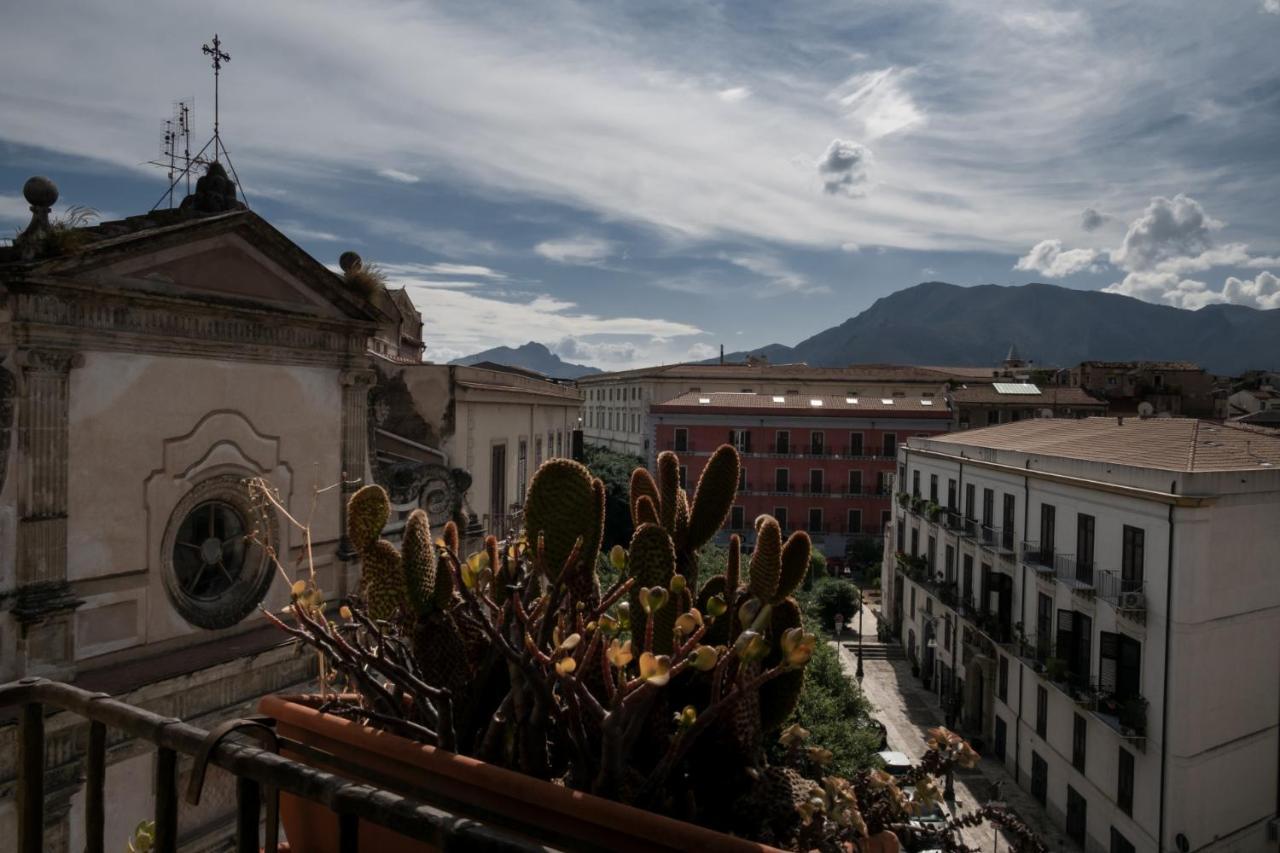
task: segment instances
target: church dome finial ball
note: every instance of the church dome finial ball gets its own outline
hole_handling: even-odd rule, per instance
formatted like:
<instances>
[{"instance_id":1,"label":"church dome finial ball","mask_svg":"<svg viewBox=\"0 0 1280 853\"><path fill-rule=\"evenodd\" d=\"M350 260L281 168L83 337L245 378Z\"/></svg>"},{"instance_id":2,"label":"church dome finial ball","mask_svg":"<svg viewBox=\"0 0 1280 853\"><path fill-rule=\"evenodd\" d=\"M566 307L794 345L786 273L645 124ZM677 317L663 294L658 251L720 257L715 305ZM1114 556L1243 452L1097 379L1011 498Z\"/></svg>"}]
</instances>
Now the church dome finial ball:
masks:
<instances>
[{"instance_id":1,"label":"church dome finial ball","mask_svg":"<svg viewBox=\"0 0 1280 853\"><path fill-rule=\"evenodd\" d=\"M23 194L28 203L33 206L47 208L52 207L59 197L59 192L55 183L49 178L42 176L35 176L28 179L23 185Z\"/></svg>"},{"instance_id":2,"label":"church dome finial ball","mask_svg":"<svg viewBox=\"0 0 1280 853\"><path fill-rule=\"evenodd\" d=\"M339 265L343 272L350 272L354 269L359 269L362 264L362 259L358 254L352 251L347 251L342 253L339 259Z\"/></svg>"}]
</instances>

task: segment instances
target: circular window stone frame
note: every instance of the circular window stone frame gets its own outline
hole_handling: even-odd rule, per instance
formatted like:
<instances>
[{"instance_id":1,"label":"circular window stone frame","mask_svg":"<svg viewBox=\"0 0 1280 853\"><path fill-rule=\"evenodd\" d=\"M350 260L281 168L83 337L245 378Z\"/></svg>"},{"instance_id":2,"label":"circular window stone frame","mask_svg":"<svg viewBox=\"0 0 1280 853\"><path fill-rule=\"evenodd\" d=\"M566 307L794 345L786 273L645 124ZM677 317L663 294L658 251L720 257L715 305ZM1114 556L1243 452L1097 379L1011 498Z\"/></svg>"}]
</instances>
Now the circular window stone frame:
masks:
<instances>
[{"instance_id":1,"label":"circular window stone frame","mask_svg":"<svg viewBox=\"0 0 1280 853\"><path fill-rule=\"evenodd\" d=\"M188 595L179 583L173 560L177 534L185 519L199 506L211 501L227 504L243 519L247 530L257 530L267 542L278 543L279 526L274 511L264 515L252 505L241 474L221 474L200 481L177 503L168 520L161 546L162 581L168 598L180 616L191 625L210 630L230 628L238 624L264 600L275 575L274 566L262 545L250 542L243 566L234 583L215 600L201 600ZM261 531L264 520L268 529Z\"/></svg>"}]
</instances>

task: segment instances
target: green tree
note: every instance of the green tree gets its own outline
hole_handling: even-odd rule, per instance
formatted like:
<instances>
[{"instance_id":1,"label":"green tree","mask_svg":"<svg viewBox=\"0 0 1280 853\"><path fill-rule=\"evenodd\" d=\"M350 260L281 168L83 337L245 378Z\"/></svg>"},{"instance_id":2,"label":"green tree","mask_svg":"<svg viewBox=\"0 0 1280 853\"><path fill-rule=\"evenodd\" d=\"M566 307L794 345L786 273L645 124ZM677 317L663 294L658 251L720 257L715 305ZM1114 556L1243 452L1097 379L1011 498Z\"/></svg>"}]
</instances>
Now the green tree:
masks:
<instances>
[{"instance_id":1,"label":"green tree","mask_svg":"<svg viewBox=\"0 0 1280 853\"><path fill-rule=\"evenodd\" d=\"M856 616L861 605L861 592L855 585L845 580L834 578L824 578L815 584L812 594L812 608L807 612L812 612L819 620L824 631L830 632L833 628L836 615L844 616L845 624L849 624Z\"/></svg>"},{"instance_id":2,"label":"green tree","mask_svg":"<svg viewBox=\"0 0 1280 853\"><path fill-rule=\"evenodd\" d=\"M867 535L856 535L850 537L847 542L845 551L846 563L855 574L865 578L868 571L875 568L882 558L882 544L879 538Z\"/></svg>"},{"instance_id":3,"label":"green tree","mask_svg":"<svg viewBox=\"0 0 1280 853\"><path fill-rule=\"evenodd\" d=\"M811 552L809 568L803 583L803 589L807 590L812 588L816 582L828 576L827 560L824 554L815 547Z\"/></svg>"}]
</instances>

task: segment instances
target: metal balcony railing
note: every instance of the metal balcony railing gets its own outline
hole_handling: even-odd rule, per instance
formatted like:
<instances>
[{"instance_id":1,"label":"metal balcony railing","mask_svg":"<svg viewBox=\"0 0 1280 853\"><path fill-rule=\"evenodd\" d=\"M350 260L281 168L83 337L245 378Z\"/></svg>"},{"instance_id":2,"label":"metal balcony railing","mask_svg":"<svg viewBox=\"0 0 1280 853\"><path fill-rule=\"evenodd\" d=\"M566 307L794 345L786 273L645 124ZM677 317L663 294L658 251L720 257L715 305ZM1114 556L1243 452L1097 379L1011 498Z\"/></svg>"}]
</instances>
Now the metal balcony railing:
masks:
<instances>
[{"instance_id":1,"label":"metal balcony railing","mask_svg":"<svg viewBox=\"0 0 1280 853\"><path fill-rule=\"evenodd\" d=\"M1120 611L1145 612L1146 606L1145 583L1141 580L1123 578L1120 572L1113 570L1098 570L1096 574L1096 587L1098 596L1110 603Z\"/></svg>"},{"instance_id":2,"label":"metal balcony railing","mask_svg":"<svg viewBox=\"0 0 1280 853\"><path fill-rule=\"evenodd\" d=\"M44 836L45 806L45 709L66 710L90 720L85 765L83 832L86 853L102 853L107 798L105 793L107 727L156 745L155 810L155 852L174 853L178 845L178 753L195 758L186 795L188 803L198 804L206 765L215 764L236 777L236 851L259 853L263 798L266 802L265 850L276 850L279 793L284 792L325 805L338 815L338 849L344 853L356 853L361 819L441 848L540 851L548 849L513 829L487 824L393 792L349 780L275 754L282 745L292 752L308 752L311 747L281 737L260 720L233 720L210 731L118 701L103 693L92 693L67 684L36 678L0 685L0 708L19 706L17 773L17 843L13 849L22 853L42 853L46 848ZM236 734L249 734L272 748L265 749L229 739ZM118 849L119 841L114 839L110 849Z\"/></svg>"},{"instance_id":3,"label":"metal balcony railing","mask_svg":"<svg viewBox=\"0 0 1280 853\"><path fill-rule=\"evenodd\" d=\"M1021 561L1037 571L1052 575L1055 571L1052 548L1047 550L1042 550L1039 543L1023 540L1021 550Z\"/></svg>"},{"instance_id":4,"label":"metal balcony railing","mask_svg":"<svg viewBox=\"0 0 1280 853\"><path fill-rule=\"evenodd\" d=\"M1092 591L1094 587L1094 564L1090 561L1077 560L1074 555L1066 554L1055 554L1053 560L1055 577L1069 587L1078 591Z\"/></svg>"}]
</instances>

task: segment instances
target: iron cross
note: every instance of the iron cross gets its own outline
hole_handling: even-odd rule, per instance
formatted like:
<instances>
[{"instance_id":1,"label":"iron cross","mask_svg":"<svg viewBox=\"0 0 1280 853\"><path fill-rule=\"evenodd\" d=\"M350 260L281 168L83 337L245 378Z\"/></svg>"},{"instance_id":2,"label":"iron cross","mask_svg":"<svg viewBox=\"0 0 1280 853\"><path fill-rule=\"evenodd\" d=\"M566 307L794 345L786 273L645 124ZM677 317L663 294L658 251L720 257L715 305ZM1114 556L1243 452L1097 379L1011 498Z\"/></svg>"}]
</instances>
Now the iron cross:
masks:
<instances>
[{"instance_id":1,"label":"iron cross","mask_svg":"<svg viewBox=\"0 0 1280 853\"><path fill-rule=\"evenodd\" d=\"M212 66L215 72L214 154L214 160L217 161L219 150L219 85L220 69L223 62L229 62L231 56L221 50L221 42L216 32L212 42L212 47L208 44L202 45L202 52L212 57Z\"/></svg>"}]
</instances>

